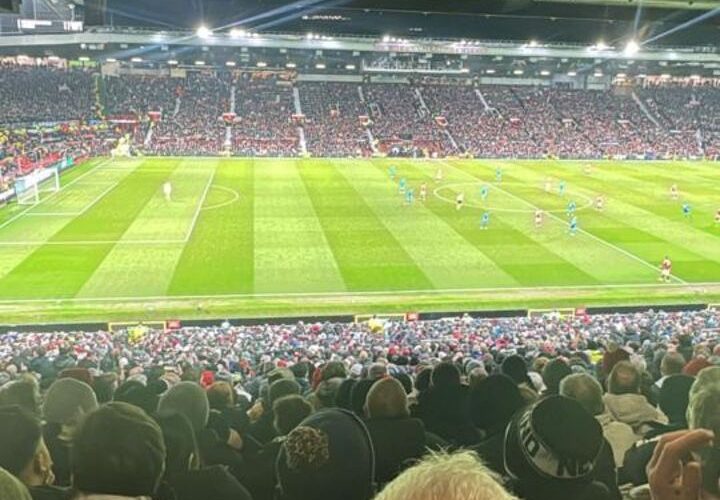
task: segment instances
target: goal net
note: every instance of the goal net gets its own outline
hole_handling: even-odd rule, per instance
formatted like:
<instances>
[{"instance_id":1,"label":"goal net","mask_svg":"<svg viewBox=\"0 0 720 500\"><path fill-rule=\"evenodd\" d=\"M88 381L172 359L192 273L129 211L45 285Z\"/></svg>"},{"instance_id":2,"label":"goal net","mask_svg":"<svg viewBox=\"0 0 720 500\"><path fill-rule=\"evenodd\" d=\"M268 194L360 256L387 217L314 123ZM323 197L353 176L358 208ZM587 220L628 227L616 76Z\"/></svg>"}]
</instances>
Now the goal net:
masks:
<instances>
[{"instance_id":1,"label":"goal net","mask_svg":"<svg viewBox=\"0 0 720 500\"><path fill-rule=\"evenodd\" d=\"M572 308L557 308L553 309L528 309L528 318L547 317L563 319L570 319L576 317L576 309Z\"/></svg>"},{"instance_id":2,"label":"goal net","mask_svg":"<svg viewBox=\"0 0 720 500\"><path fill-rule=\"evenodd\" d=\"M16 179L14 186L18 204L23 205L33 205L39 203L43 198L45 193L50 193L59 191L60 187L59 173L57 168L45 168L36 170L25 176Z\"/></svg>"}]
</instances>

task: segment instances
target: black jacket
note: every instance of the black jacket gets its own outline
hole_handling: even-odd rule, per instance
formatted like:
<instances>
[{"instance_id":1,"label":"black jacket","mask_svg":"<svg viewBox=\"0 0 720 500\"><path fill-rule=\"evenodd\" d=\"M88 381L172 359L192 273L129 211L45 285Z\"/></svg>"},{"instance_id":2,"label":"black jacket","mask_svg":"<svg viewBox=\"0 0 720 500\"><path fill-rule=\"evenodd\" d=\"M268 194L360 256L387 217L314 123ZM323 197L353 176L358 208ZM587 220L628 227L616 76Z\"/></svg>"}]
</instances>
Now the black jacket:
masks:
<instances>
[{"instance_id":1,"label":"black jacket","mask_svg":"<svg viewBox=\"0 0 720 500\"><path fill-rule=\"evenodd\" d=\"M174 491L176 500L253 500L245 487L222 466L212 466L205 468L188 472L168 479L169 484Z\"/></svg>"},{"instance_id":2,"label":"black jacket","mask_svg":"<svg viewBox=\"0 0 720 500\"><path fill-rule=\"evenodd\" d=\"M378 483L386 483L391 481L401 472L410 465L413 459L419 459L426 451L426 438L425 429L422 421L415 418L400 418L387 418L369 419L365 423L371 437L375 454L375 478Z\"/></svg>"}]
</instances>

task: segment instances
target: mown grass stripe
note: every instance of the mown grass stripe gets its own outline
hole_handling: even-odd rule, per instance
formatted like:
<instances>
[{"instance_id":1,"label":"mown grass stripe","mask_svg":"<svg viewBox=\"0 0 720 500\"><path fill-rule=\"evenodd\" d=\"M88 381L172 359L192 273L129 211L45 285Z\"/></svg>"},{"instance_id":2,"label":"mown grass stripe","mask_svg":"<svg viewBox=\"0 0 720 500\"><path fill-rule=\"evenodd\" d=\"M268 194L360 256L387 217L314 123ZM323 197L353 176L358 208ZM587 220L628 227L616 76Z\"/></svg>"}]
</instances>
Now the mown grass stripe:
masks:
<instances>
[{"instance_id":1,"label":"mown grass stripe","mask_svg":"<svg viewBox=\"0 0 720 500\"><path fill-rule=\"evenodd\" d=\"M350 182L385 226L430 279L436 288L442 289L481 286L510 286L517 285L517 281L501 269L477 247L469 242L446 221L417 199L412 206L406 206L396 183L391 181L384 165L379 162L372 168L365 162L359 161L352 163L345 161L336 161L337 168ZM418 197L418 185L412 185Z\"/></svg>"},{"instance_id":2,"label":"mown grass stripe","mask_svg":"<svg viewBox=\"0 0 720 500\"><path fill-rule=\"evenodd\" d=\"M201 211L194 230L180 257L167 290L169 295L197 294L252 293L254 286L254 266L253 262L254 248L254 172L255 166L253 160L228 160L222 159L217 167L213 185L220 186L236 191L240 196L238 200L219 209ZM205 205L209 207L218 204L217 199L225 199L226 194L222 191L210 189Z\"/></svg>"},{"instance_id":3,"label":"mown grass stripe","mask_svg":"<svg viewBox=\"0 0 720 500\"><path fill-rule=\"evenodd\" d=\"M117 241L132 223L148 201L159 188L168 174L142 169L141 165L136 171L126 177L109 193L90 210L74 219L52 237L50 241L61 241L71 243L67 246L47 245L39 247L0 281L0 297L6 298L45 297L70 297L75 296L113 247L115 243L92 245L75 245L70 242L80 240L98 240Z\"/></svg>"},{"instance_id":4,"label":"mown grass stripe","mask_svg":"<svg viewBox=\"0 0 720 500\"><path fill-rule=\"evenodd\" d=\"M369 290L393 290L433 288L432 283L417 264L371 210L349 181L344 177L330 161L316 160L299 164L299 170L319 220L348 290L354 291ZM350 166L346 168L359 168Z\"/></svg>"}]
</instances>

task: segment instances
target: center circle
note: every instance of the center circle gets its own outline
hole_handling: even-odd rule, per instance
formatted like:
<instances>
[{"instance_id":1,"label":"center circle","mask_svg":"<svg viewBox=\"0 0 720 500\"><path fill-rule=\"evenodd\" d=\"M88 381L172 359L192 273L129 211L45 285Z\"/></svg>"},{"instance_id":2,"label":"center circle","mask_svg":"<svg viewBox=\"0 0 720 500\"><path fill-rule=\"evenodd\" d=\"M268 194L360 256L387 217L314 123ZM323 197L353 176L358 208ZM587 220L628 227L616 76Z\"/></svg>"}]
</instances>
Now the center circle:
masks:
<instances>
[{"instance_id":1,"label":"center circle","mask_svg":"<svg viewBox=\"0 0 720 500\"><path fill-rule=\"evenodd\" d=\"M437 188L433 192L434 196L443 201L454 205L456 202L455 196L449 197L444 195L442 191L459 187L467 187L466 191L471 191L475 193L479 190L481 186L488 186L491 193L494 190L509 198L519 197L518 204L527 204L528 208L524 209L520 208L500 208L489 205L485 205L474 197L464 199L464 205L489 211L511 213L534 213L536 210L535 205L528 201L523 200L520 196L510 193L495 185L488 183L474 181L472 182L457 182L445 184ZM576 211L584 210L593 206L593 200L589 196L571 191L565 191L569 201L573 198L585 203L577 207ZM546 213L557 213L564 214L567 208L560 208L551 210L547 210L536 207ZM514 185L527 187L528 184L513 182L503 182L500 186L510 186Z\"/></svg>"}]
</instances>

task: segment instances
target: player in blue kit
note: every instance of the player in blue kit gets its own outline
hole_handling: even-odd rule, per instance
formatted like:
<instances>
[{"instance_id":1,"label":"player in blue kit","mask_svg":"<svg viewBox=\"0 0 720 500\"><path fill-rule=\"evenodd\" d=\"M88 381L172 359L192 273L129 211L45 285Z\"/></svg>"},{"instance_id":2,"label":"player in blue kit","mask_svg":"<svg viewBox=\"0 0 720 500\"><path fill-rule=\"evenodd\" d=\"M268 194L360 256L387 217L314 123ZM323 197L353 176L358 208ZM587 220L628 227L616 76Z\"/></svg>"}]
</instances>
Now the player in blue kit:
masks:
<instances>
[{"instance_id":1,"label":"player in blue kit","mask_svg":"<svg viewBox=\"0 0 720 500\"><path fill-rule=\"evenodd\" d=\"M490 217L490 213L488 212L484 212L481 218L480 225L481 230L487 230L489 225Z\"/></svg>"},{"instance_id":2,"label":"player in blue kit","mask_svg":"<svg viewBox=\"0 0 720 500\"><path fill-rule=\"evenodd\" d=\"M566 185L565 181L560 181L558 189L559 190L559 194L562 198L565 194L566 190Z\"/></svg>"},{"instance_id":3,"label":"player in blue kit","mask_svg":"<svg viewBox=\"0 0 720 500\"><path fill-rule=\"evenodd\" d=\"M691 205L687 202L684 202L682 206L682 210L683 216L687 219L691 219L692 217L692 209Z\"/></svg>"},{"instance_id":4,"label":"player in blue kit","mask_svg":"<svg viewBox=\"0 0 720 500\"><path fill-rule=\"evenodd\" d=\"M503 172L501 168L499 167L497 167L495 172L496 182L501 184L503 176Z\"/></svg>"},{"instance_id":5,"label":"player in blue kit","mask_svg":"<svg viewBox=\"0 0 720 500\"><path fill-rule=\"evenodd\" d=\"M405 200L407 205L412 205L414 202L414 190L410 188L407 188L406 191L405 196Z\"/></svg>"},{"instance_id":6,"label":"player in blue kit","mask_svg":"<svg viewBox=\"0 0 720 500\"><path fill-rule=\"evenodd\" d=\"M399 182L399 192L402 194L404 194L406 190L407 186L407 182L405 178L401 178Z\"/></svg>"},{"instance_id":7,"label":"player in blue kit","mask_svg":"<svg viewBox=\"0 0 720 500\"><path fill-rule=\"evenodd\" d=\"M566 211L568 217L572 216L576 213L577 206L575 201L570 201L567 206Z\"/></svg>"},{"instance_id":8,"label":"player in blue kit","mask_svg":"<svg viewBox=\"0 0 720 500\"><path fill-rule=\"evenodd\" d=\"M569 224L569 232L571 236L575 236L577 234L578 230L578 221L576 216L574 216L570 219Z\"/></svg>"},{"instance_id":9,"label":"player in blue kit","mask_svg":"<svg viewBox=\"0 0 720 500\"><path fill-rule=\"evenodd\" d=\"M394 166L390 166L388 170L391 181L394 181L397 174L397 167L393 165Z\"/></svg>"},{"instance_id":10,"label":"player in blue kit","mask_svg":"<svg viewBox=\"0 0 720 500\"><path fill-rule=\"evenodd\" d=\"M480 187L480 197L484 203L487 199L489 194L489 190L488 186L484 185Z\"/></svg>"}]
</instances>

